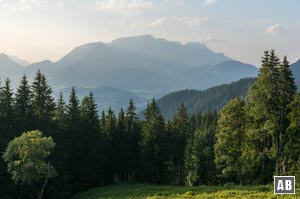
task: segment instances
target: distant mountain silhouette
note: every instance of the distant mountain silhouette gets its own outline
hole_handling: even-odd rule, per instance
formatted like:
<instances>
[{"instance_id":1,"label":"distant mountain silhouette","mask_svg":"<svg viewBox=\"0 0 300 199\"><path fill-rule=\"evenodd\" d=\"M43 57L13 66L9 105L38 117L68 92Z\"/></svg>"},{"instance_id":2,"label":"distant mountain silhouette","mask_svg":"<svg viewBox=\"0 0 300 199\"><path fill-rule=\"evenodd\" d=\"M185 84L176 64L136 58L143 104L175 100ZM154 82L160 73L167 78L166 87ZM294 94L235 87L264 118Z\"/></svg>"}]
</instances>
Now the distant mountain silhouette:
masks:
<instances>
[{"instance_id":1,"label":"distant mountain silhouette","mask_svg":"<svg viewBox=\"0 0 300 199\"><path fill-rule=\"evenodd\" d=\"M2 80L8 77L11 78L17 76L19 77L22 73L24 68L15 62L11 60L9 56L3 53L1 53L0 56L0 77Z\"/></svg>"},{"instance_id":2,"label":"distant mountain silhouette","mask_svg":"<svg viewBox=\"0 0 300 199\"><path fill-rule=\"evenodd\" d=\"M220 63L226 60L231 60L222 53L216 53L207 48L206 45L198 43L188 43L184 45L178 42L174 42L163 39L157 39L150 35L143 35L139 36L124 38L117 39L111 42L111 45L125 49L135 52L144 54L149 55L163 59L172 61L194 67L208 64L213 65Z\"/></svg>"},{"instance_id":3,"label":"distant mountain silhouette","mask_svg":"<svg viewBox=\"0 0 300 199\"><path fill-rule=\"evenodd\" d=\"M16 86L24 72L31 81L38 69L46 75L48 80L55 92L72 86L88 88L97 88L106 85L119 90L113 95L117 98L124 96L120 90L131 93L125 96L135 97L130 94L137 94L140 99L148 99L153 96L157 97L175 91L186 89L199 89L203 90L218 85L228 83L247 77L256 77L258 69L254 66L233 60L220 53L216 53L212 51L204 44L191 42L186 44L154 38L152 35L143 35L134 37L122 38L115 40L110 43L95 42L76 47L58 61L52 62L47 60L24 67L14 61L5 54L0 54L0 75L1 79L9 76ZM109 104L108 98L101 96L103 100L102 104ZM118 102L116 106L123 106L123 102ZM109 98L110 92L105 92Z\"/></svg>"},{"instance_id":4,"label":"distant mountain silhouette","mask_svg":"<svg viewBox=\"0 0 300 199\"><path fill-rule=\"evenodd\" d=\"M185 84L185 88L196 89L206 89L211 87L238 80L242 78L251 77L256 77L258 73L258 68L252 65L246 64L238 61L232 60L228 60L213 66L214 65L208 65L191 69L185 75L187 80Z\"/></svg>"},{"instance_id":5,"label":"distant mountain silhouette","mask_svg":"<svg viewBox=\"0 0 300 199\"><path fill-rule=\"evenodd\" d=\"M16 63L20 65L25 67L30 65L30 63L28 61L24 60L21 59L15 56L9 56L10 59Z\"/></svg>"}]
</instances>

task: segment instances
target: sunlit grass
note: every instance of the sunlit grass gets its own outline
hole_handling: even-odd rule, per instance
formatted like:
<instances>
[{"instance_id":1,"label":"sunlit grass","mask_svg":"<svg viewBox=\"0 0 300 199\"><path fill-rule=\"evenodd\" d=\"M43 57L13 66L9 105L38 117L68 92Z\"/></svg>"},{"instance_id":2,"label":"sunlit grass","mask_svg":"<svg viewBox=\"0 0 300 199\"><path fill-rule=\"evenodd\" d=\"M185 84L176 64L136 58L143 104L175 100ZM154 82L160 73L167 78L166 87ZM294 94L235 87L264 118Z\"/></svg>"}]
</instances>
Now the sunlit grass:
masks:
<instances>
[{"instance_id":1,"label":"sunlit grass","mask_svg":"<svg viewBox=\"0 0 300 199\"><path fill-rule=\"evenodd\" d=\"M187 187L163 186L159 185L141 184L120 184L118 185L114 185L93 189L76 195L71 199L189 199L212 199L216 198L233 199L252 199L257 198L262 199L285 198L295 198L300 195L274 195L272 185L258 186L209 186Z\"/></svg>"}]
</instances>

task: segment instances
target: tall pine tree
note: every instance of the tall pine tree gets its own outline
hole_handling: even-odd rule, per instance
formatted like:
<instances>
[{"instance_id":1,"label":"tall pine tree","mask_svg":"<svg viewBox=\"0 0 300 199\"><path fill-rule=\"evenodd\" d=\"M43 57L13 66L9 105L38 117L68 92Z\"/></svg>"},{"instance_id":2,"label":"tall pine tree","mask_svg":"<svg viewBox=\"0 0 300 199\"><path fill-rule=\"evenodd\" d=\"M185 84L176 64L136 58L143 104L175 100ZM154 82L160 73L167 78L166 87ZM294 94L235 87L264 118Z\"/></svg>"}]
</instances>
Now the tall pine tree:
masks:
<instances>
[{"instance_id":1,"label":"tall pine tree","mask_svg":"<svg viewBox=\"0 0 300 199\"><path fill-rule=\"evenodd\" d=\"M143 124L142 130L141 151L141 166L142 170L140 174L142 175L142 180L153 183L161 183L165 182L166 178L166 163L168 157L166 153L167 151L165 147L166 140L165 137L165 127L164 120L162 116L159 108L154 98L151 103L147 107L145 114L145 121Z\"/></svg>"},{"instance_id":2,"label":"tall pine tree","mask_svg":"<svg viewBox=\"0 0 300 199\"><path fill-rule=\"evenodd\" d=\"M176 184L179 185L184 185L185 181L185 162L184 164L186 146L188 141L192 136L191 127L189 122L189 118L185 106L181 104L178 111L174 116L172 121L173 133L173 148L172 146L173 152L172 151L173 157L173 163L175 167L175 171L174 175L177 176Z\"/></svg>"},{"instance_id":3,"label":"tall pine tree","mask_svg":"<svg viewBox=\"0 0 300 199\"><path fill-rule=\"evenodd\" d=\"M23 132L30 130L32 130L33 123L32 102L32 93L26 75L24 74L22 78L19 86L17 89L15 103L15 110L16 114L15 118L17 123L18 129L18 131Z\"/></svg>"},{"instance_id":4,"label":"tall pine tree","mask_svg":"<svg viewBox=\"0 0 300 199\"><path fill-rule=\"evenodd\" d=\"M126 174L127 180L131 181L135 180L138 166L139 152L139 145L141 137L141 132L140 123L136 115L136 108L134 104L132 99L130 99L125 115L125 123L126 141L127 153L126 158L127 156L126 167Z\"/></svg>"},{"instance_id":5,"label":"tall pine tree","mask_svg":"<svg viewBox=\"0 0 300 199\"><path fill-rule=\"evenodd\" d=\"M82 150L82 155L81 159L83 160L81 166L81 180L83 184L83 187L94 187L104 183L103 180L104 158L103 155L103 142L101 136L100 130L99 119L94 97L91 92L89 95L83 98L80 109L82 128L81 134L82 140L81 146Z\"/></svg>"},{"instance_id":6,"label":"tall pine tree","mask_svg":"<svg viewBox=\"0 0 300 199\"><path fill-rule=\"evenodd\" d=\"M55 106L54 99L52 95L52 90L50 86L48 84L45 75L43 75L39 70L36 74L34 81L32 84L32 106L35 122L34 121L35 127L35 128L42 131L43 131L46 135L51 127L53 121Z\"/></svg>"},{"instance_id":7,"label":"tall pine tree","mask_svg":"<svg viewBox=\"0 0 300 199\"><path fill-rule=\"evenodd\" d=\"M262 59L262 66L258 77L255 83L249 90L247 98L247 120L249 121L247 127L247 137L251 138L248 143L250 156L249 157L254 157L249 162L253 163L253 168L257 169L255 172L258 177L257 182L266 183L270 181L275 170L275 163L279 161L278 147L280 142L279 137L280 130L279 126L280 116L280 98L279 85L280 79L279 66L280 64L279 59L276 55L274 50L265 52L265 55Z\"/></svg>"},{"instance_id":8,"label":"tall pine tree","mask_svg":"<svg viewBox=\"0 0 300 199\"><path fill-rule=\"evenodd\" d=\"M276 143L277 145L278 160L276 162L276 171L277 175L286 175L286 166L287 162L286 157L283 153L286 137L285 133L286 133L287 128L289 127L289 123L288 114L290 113L291 109L288 105L292 103L294 96L296 92L296 87L290 66L286 56L283 60L283 61L279 68L280 76L279 80L280 104L279 110L280 114L279 119L279 132Z\"/></svg>"}]
</instances>

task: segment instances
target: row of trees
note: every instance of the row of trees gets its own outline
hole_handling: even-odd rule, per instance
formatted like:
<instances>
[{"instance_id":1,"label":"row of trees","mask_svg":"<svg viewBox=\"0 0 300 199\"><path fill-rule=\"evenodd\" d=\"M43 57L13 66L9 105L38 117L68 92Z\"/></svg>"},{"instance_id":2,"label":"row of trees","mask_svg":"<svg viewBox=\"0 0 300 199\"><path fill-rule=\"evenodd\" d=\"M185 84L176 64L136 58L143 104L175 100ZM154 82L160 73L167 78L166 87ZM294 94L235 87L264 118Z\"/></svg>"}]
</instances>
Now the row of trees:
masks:
<instances>
[{"instance_id":1,"label":"row of trees","mask_svg":"<svg viewBox=\"0 0 300 199\"><path fill-rule=\"evenodd\" d=\"M2 85L0 91L0 150L5 153L0 161L1 167L0 183L1 187L0 198L34 198L44 192L47 198L66 198L74 193L90 188L121 181L136 181L154 183L180 185L202 183L215 183L216 181L210 179L209 173L202 171L203 167L209 168L213 164L213 145L217 116L216 112L201 113L191 118L188 117L186 108L182 105L172 120L166 123L154 98L149 104L145 112L145 122L137 118L134 103L130 101L125 111L121 109L117 116L110 109L99 116L97 112L97 108L92 92L81 100L77 99L75 88L73 88L66 103L61 93L56 103L52 95L52 89L48 84L44 75L38 71L33 82L29 84L25 74L21 80L19 87L13 92L8 79ZM51 176L47 171L47 164L51 170ZM51 140L51 143L43 144L45 140ZM202 153L202 147L207 147L206 151ZM48 148L40 148L44 146L52 146ZM44 184L48 184L45 190Z\"/></svg>"},{"instance_id":2,"label":"row of trees","mask_svg":"<svg viewBox=\"0 0 300 199\"><path fill-rule=\"evenodd\" d=\"M149 103L144 113L146 119L142 121L137 118L134 105L131 100L126 110L121 109L116 116L111 109L98 115L94 97L90 94L79 101L74 87L66 103L61 94L57 102L54 102L51 89L44 75L38 72L32 84L28 83L25 75L15 94L11 91L9 79L5 81L0 93L0 150L4 151L9 141L23 132L31 130L40 130L49 139L53 138L56 144L53 152L50 157L44 156L45 160L55 169L55 178L49 179L49 186L45 189L47 198L65 198L76 192L90 188L122 181L127 181L179 185L218 185L227 183L246 184L263 184L271 182L273 174L281 175L285 174L299 175L300 111L300 95L296 93L296 87L286 57L281 63L274 51L265 53L259 75L255 83L250 89L246 99L237 98L230 101L222 110L219 115L215 112L200 113L189 117L185 106L181 105L171 121L165 121L155 100ZM8 165L8 174L5 162L1 160L1 173L0 182L3 188L0 198L10 197L31 198L41 189L44 180L38 180L33 183L24 183L20 186L13 185L11 178L12 168Z\"/></svg>"},{"instance_id":3,"label":"row of trees","mask_svg":"<svg viewBox=\"0 0 300 199\"><path fill-rule=\"evenodd\" d=\"M262 65L259 76L254 84L249 90L246 100L237 98L230 101L222 110L218 122L218 130L216 135L215 154L215 162L217 167L221 172L221 176L225 179L242 184L249 183L267 183L271 181L273 175L299 175L300 164L299 147L300 125L299 121L300 117L300 96L296 91L295 83L286 56L281 63L273 50L270 52L266 52L262 60Z\"/></svg>"}]
</instances>

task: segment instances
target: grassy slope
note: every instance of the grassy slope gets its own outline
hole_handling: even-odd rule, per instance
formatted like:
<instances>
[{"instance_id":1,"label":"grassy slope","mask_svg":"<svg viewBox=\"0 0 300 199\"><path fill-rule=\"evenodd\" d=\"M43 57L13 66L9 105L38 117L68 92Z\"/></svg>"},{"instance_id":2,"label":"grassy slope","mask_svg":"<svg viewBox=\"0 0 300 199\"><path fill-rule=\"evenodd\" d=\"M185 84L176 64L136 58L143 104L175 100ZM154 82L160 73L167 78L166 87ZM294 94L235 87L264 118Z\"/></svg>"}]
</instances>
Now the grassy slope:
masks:
<instances>
[{"instance_id":1,"label":"grassy slope","mask_svg":"<svg viewBox=\"0 0 300 199\"><path fill-rule=\"evenodd\" d=\"M145 184L122 184L120 185L115 185L98 188L85 192L76 195L71 199L157 199L183 199L187 198L194 199L212 199L219 198L250 199L257 198L262 199L285 198L296 198L295 195L273 195L273 186L246 186L238 187L240 186L220 187L207 186L191 187L182 187L164 186Z\"/></svg>"}]
</instances>

